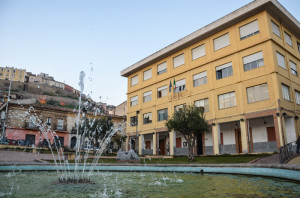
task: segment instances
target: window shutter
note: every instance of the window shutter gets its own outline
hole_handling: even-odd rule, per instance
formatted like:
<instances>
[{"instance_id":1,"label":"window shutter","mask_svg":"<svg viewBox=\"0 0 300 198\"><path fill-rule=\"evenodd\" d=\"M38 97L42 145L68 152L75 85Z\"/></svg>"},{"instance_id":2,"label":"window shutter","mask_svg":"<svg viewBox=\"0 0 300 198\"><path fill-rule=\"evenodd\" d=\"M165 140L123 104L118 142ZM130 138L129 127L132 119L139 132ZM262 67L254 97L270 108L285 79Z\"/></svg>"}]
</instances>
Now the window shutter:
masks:
<instances>
[{"instance_id":1,"label":"window shutter","mask_svg":"<svg viewBox=\"0 0 300 198\"><path fill-rule=\"evenodd\" d=\"M205 55L205 45L203 45L205 44L201 45L193 49L192 50L192 60L194 60Z\"/></svg>"},{"instance_id":2,"label":"window shutter","mask_svg":"<svg viewBox=\"0 0 300 198\"><path fill-rule=\"evenodd\" d=\"M146 92L142 95L145 97L151 95L152 95L152 91L147 91L149 92Z\"/></svg>"},{"instance_id":3,"label":"window shutter","mask_svg":"<svg viewBox=\"0 0 300 198\"><path fill-rule=\"evenodd\" d=\"M262 52L258 52L254 54L252 54L243 58L243 63L245 64L253 62L257 60L263 59L263 55Z\"/></svg>"},{"instance_id":4,"label":"window shutter","mask_svg":"<svg viewBox=\"0 0 300 198\"><path fill-rule=\"evenodd\" d=\"M216 67L216 71L218 71L228 67L232 66L232 62L228 62L230 63L227 63L223 65Z\"/></svg>"},{"instance_id":5,"label":"window shutter","mask_svg":"<svg viewBox=\"0 0 300 198\"><path fill-rule=\"evenodd\" d=\"M199 73L193 76L193 80L196 80L207 76L207 71L205 71L200 73Z\"/></svg>"},{"instance_id":6,"label":"window shutter","mask_svg":"<svg viewBox=\"0 0 300 198\"><path fill-rule=\"evenodd\" d=\"M286 68L285 63L285 57L281 54L278 52L277 51L277 55L278 65L284 68Z\"/></svg>"},{"instance_id":7,"label":"window shutter","mask_svg":"<svg viewBox=\"0 0 300 198\"><path fill-rule=\"evenodd\" d=\"M166 69L167 69L167 62L165 62L158 65L158 72L163 70Z\"/></svg>"},{"instance_id":8,"label":"window shutter","mask_svg":"<svg viewBox=\"0 0 300 198\"><path fill-rule=\"evenodd\" d=\"M160 91L168 88L166 87L168 86L162 86L164 87L160 87L156 90Z\"/></svg>"},{"instance_id":9,"label":"window shutter","mask_svg":"<svg viewBox=\"0 0 300 198\"><path fill-rule=\"evenodd\" d=\"M239 28L240 30L240 38L242 38L246 36L255 32L259 31L258 21L256 20L243 26Z\"/></svg>"},{"instance_id":10,"label":"window shutter","mask_svg":"<svg viewBox=\"0 0 300 198\"><path fill-rule=\"evenodd\" d=\"M279 26L272 21L271 22L272 26L272 30L274 34L276 34L279 38L280 36L280 31Z\"/></svg>"},{"instance_id":11,"label":"window shutter","mask_svg":"<svg viewBox=\"0 0 300 198\"><path fill-rule=\"evenodd\" d=\"M152 69L150 69L144 72L144 80L147 80L151 78L152 76Z\"/></svg>"},{"instance_id":12,"label":"window shutter","mask_svg":"<svg viewBox=\"0 0 300 198\"><path fill-rule=\"evenodd\" d=\"M138 84L138 75L137 75L131 78L131 86L136 85L134 84Z\"/></svg>"},{"instance_id":13,"label":"window shutter","mask_svg":"<svg viewBox=\"0 0 300 198\"><path fill-rule=\"evenodd\" d=\"M230 45L229 33L227 33L215 39L214 40L214 47L215 51L227 46Z\"/></svg>"},{"instance_id":14,"label":"window shutter","mask_svg":"<svg viewBox=\"0 0 300 198\"><path fill-rule=\"evenodd\" d=\"M179 66L184 64L185 62L184 58L184 54L182 54L178 56L173 58L173 62L174 68L175 68Z\"/></svg>"},{"instance_id":15,"label":"window shutter","mask_svg":"<svg viewBox=\"0 0 300 198\"><path fill-rule=\"evenodd\" d=\"M178 87L184 85L185 85L185 79L183 79L176 82L176 87Z\"/></svg>"},{"instance_id":16,"label":"window shutter","mask_svg":"<svg viewBox=\"0 0 300 198\"><path fill-rule=\"evenodd\" d=\"M286 43L290 45L291 47L292 45L292 39L290 35L285 32L284 32Z\"/></svg>"}]
</instances>

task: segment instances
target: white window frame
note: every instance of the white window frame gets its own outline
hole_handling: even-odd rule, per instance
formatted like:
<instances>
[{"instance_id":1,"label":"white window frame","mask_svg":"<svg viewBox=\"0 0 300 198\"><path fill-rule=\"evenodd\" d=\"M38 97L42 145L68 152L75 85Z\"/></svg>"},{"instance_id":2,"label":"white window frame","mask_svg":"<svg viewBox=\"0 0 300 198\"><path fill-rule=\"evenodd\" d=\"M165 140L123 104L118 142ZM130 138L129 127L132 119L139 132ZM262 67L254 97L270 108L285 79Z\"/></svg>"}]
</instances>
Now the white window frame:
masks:
<instances>
[{"instance_id":1,"label":"white window frame","mask_svg":"<svg viewBox=\"0 0 300 198\"><path fill-rule=\"evenodd\" d=\"M201 72L197 74L193 75L193 87L196 87L207 83L207 71L202 71L204 72Z\"/></svg>"},{"instance_id":2,"label":"white window frame","mask_svg":"<svg viewBox=\"0 0 300 198\"><path fill-rule=\"evenodd\" d=\"M239 26L240 36L240 40L243 40L252 36L259 33L260 31L259 32L259 27L258 20L255 20L251 22L240 27Z\"/></svg>"},{"instance_id":3,"label":"white window frame","mask_svg":"<svg viewBox=\"0 0 300 198\"><path fill-rule=\"evenodd\" d=\"M218 99L219 109L224 109L234 107L236 106L236 97L235 92L231 92L227 93L218 95Z\"/></svg>"},{"instance_id":4,"label":"white window frame","mask_svg":"<svg viewBox=\"0 0 300 198\"><path fill-rule=\"evenodd\" d=\"M157 120L159 121L163 121L168 119L168 110L166 107L165 109L161 109L157 111ZM162 112L162 114L159 113Z\"/></svg>"},{"instance_id":5,"label":"white window frame","mask_svg":"<svg viewBox=\"0 0 300 198\"><path fill-rule=\"evenodd\" d=\"M280 53L277 51L276 50L277 61L279 66L285 69L286 69L286 67L285 56Z\"/></svg>"},{"instance_id":6,"label":"white window frame","mask_svg":"<svg viewBox=\"0 0 300 198\"><path fill-rule=\"evenodd\" d=\"M152 112L148 112L148 113L143 114L143 124L151 124L152 122ZM148 121L150 122L145 123L145 122L148 117Z\"/></svg>"},{"instance_id":7,"label":"white window frame","mask_svg":"<svg viewBox=\"0 0 300 198\"><path fill-rule=\"evenodd\" d=\"M143 101L144 103L148 102L152 100L152 91L147 91L149 92L145 92L143 95Z\"/></svg>"},{"instance_id":8,"label":"white window frame","mask_svg":"<svg viewBox=\"0 0 300 198\"><path fill-rule=\"evenodd\" d=\"M297 67L296 63L292 62L294 61L289 60L291 71L292 74L296 76L298 76Z\"/></svg>"},{"instance_id":9,"label":"white window frame","mask_svg":"<svg viewBox=\"0 0 300 198\"><path fill-rule=\"evenodd\" d=\"M138 75L134 75L136 76L131 77L131 86L133 86L137 84L138 84Z\"/></svg>"},{"instance_id":10,"label":"white window frame","mask_svg":"<svg viewBox=\"0 0 300 198\"><path fill-rule=\"evenodd\" d=\"M247 95L248 104L257 102L267 100L269 99L269 95L267 83L263 83L265 84L256 85L256 86L249 87L246 89Z\"/></svg>"},{"instance_id":11,"label":"white window frame","mask_svg":"<svg viewBox=\"0 0 300 198\"><path fill-rule=\"evenodd\" d=\"M180 80L175 82L176 87L174 91L176 93L178 93L184 91L186 88L186 83L185 79Z\"/></svg>"},{"instance_id":12,"label":"white window frame","mask_svg":"<svg viewBox=\"0 0 300 198\"><path fill-rule=\"evenodd\" d=\"M192 54L192 60L195 60L206 55L205 48L205 44L201 44L203 45L200 45L196 47L191 50Z\"/></svg>"},{"instance_id":13,"label":"white window frame","mask_svg":"<svg viewBox=\"0 0 300 198\"><path fill-rule=\"evenodd\" d=\"M207 98L203 98L205 99L199 99L201 100L194 101L195 106L198 107L203 107L204 108L204 112L209 112L209 99Z\"/></svg>"},{"instance_id":14,"label":"white window frame","mask_svg":"<svg viewBox=\"0 0 300 198\"><path fill-rule=\"evenodd\" d=\"M185 64L185 60L184 53L181 54L175 57L173 57L173 68L176 68L180 66Z\"/></svg>"},{"instance_id":15,"label":"white window frame","mask_svg":"<svg viewBox=\"0 0 300 198\"><path fill-rule=\"evenodd\" d=\"M186 105L187 104L182 104L180 105L174 106L174 111L178 111L183 109Z\"/></svg>"},{"instance_id":16,"label":"white window frame","mask_svg":"<svg viewBox=\"0 0 300 198\"><path fill-rule=\"evenodd\" d=\"M244 71L247 71L264 66L264 60L262 51L258 52L257 52L253 54L243 57Z\"/></svg>"},{"instance_id":17,"label":"white window frame","mask_svg":"<svg viewBox=\"0 0 300 198\"><path fill-rule=\"evenodd\" d=\"M132 107L138 105L138 96L134 96L130 98L130 106Z\"/></svg>"},{"instance_id":18,"label":"white window frame","mask_svg":"<svg viewBox=\"0 0 300 198\"><path fill-rule=\"evenodd\" d=\"M167 62L166 61L162 63L157 65L157 75L163 74L163 73L167 72Z\"/></svg>"},{"instance_id":19,"label":"white window frame","mask_svg":"<svg viewBox=\"0 0 300 198\"><path fill-rule=\"evenodd\" d=\"M296 104L299 105L300 105L300 92L296 90L295 89L295 94Z\"/></svg>"},{"instance_id":20,"label":"white window frame","mask_svg":"<svg viewBox=\"0 0 300 198\"><path fill-rule=\"evenodd\" d=\"M227 77L233 76L233 73L232 62L231 62L224 64L216 67L216 79L218 80L223 79ZM222 72L222 76L220 79L218 76L219 71L221 71ZM223 75L223 70L224 71L226 71L227 76L226 74L225 76L225 72L224 73Z\"/></svg>"},{"instance_id":21,"label":"white window frame","mask_svg":"<svg viewBox=\"0 0 300 198\"><path fill-rule=\"evenodd\" d=\"M280 32L280 28L279 25L278 25L274 22L271 20L272 32L277 36L280 38L281 38Z\"/></svg>"},{"instance_id":22,"label":"white window frame","mask_svg":"<svg viewBox=\"0 0 300 198\"><path fill-rule=\"evenodd\" d=\"M168 88L167 85L165 85L163 86L158 88L157 91L157 98L161 98L167 96L168 92ZM161 92L161 94L158 93Z\"/></svg>"},{"instance_id":23,"label":"white window frame","mask_svg":"<svg viewBox=\"0 0 300 198\"><path fill-rule=\"evenodd\" d=\"M63 128L64 120L62 118L58 118L57 123L57 130L63 130Z\"/></svg>"},{"instance_id":24,"label":"white window frame","mask_svg":"<svg viewBox=\"0 0 300 198\"><path fill-rule=\"evenodd\" d=\"M143 77L144 81L145 81L152 78L152 68L149 69L143 72Z\"/></svg>"},{"instance_id":25,"label":"white window frame","mask_svg":"<svg viewBox=\"0 0 300 198\"><path fill-rule=\"evenodd\" d=\"M292 36L286 32L284 31L285 42L290 46L293 47Z\"/></svg>"},{"instance_id":26,"label":"white window frame","mask_svg":"<svg viewBox=\"0 0 300 198\"><path fill-rule=\"evenodd\" d=\"M284 84L280 84L282 85L282 93L283 99L290 101L291 101L290 92L290 87Z\"/></svg>"},{"instance_id":27,"label":"white window frame","mask_svg":"<svg viewBox=\"0 0 300 198\"><path fill-rule=\"evenodd\" d=\"M229 33L226 33L218 37L213 40L214 44L214 50L216 51L226 47L230 45L230 40Z\"/></svg>"}]
</instances>

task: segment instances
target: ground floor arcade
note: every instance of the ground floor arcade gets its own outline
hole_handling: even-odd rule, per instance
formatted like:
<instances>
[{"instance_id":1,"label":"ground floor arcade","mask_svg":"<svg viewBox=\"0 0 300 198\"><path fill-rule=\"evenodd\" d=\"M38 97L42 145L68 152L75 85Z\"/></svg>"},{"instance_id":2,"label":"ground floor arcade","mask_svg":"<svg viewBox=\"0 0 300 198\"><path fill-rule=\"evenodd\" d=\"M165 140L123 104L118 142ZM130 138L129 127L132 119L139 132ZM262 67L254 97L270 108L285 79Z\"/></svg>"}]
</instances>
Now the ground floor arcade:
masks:
<instances>
[{"instance_id":1,"label":"ground floor arcade","mask_svg":"<svg viewBox=\"0 0 300 198\"><path fill-rule=\"evenodd\" d=\"M246 114L243 116L234 116L223 119L219 119L209 120L210 128L209 132L205 132L197 137L196 143L194 150L197 155L230 154L241 153L254 153L271 152L278 151L279 146L295 141L298 134L298 121L299 117L293 113L289 112L279 112L276 109ZM168 132L166 128L160 128L149 132L128 133L127 144L127 149L133 148L141 155L160 155L183 156L188 154L187 143L184 137L178 132L174 131Z\"/></svg>"}]
</instances>

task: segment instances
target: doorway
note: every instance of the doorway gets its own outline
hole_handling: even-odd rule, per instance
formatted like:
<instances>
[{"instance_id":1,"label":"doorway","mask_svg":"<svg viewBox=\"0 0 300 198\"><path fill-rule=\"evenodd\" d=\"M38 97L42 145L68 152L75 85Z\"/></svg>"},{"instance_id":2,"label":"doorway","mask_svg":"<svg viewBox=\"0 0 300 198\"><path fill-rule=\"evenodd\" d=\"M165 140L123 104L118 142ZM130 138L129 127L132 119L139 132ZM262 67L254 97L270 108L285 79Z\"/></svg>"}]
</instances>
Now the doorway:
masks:
<instances>
[{"instance_id":1,"label":"doorway","mask_svg":"<svg viewBox=\"0 0 300 198\"><path fill-rule=\"evenodd\" d=\"M34 145L35 143L35 135L26 134L25 140L27 140L29 144L30 145Z\"/></svg>"},{"instance_id":2,"label":"doorway","mask_svg":"<svg viewBox=\"0 0 300 198\"><path fill-rule=\"evenodd\" d=\"M159 155L165 155L165 139L160 139L159 142Z\"/></svg>"},{"instance_id":3,"label":"doorway","mask_svg":"<svg viewBox=\"0 0 300 198\"><path fill-rule=\"evenodd\" d=\"M197 155L203 155L203 134L202 133L198 135L197 138Z\"/></svg>"}]
</instances>

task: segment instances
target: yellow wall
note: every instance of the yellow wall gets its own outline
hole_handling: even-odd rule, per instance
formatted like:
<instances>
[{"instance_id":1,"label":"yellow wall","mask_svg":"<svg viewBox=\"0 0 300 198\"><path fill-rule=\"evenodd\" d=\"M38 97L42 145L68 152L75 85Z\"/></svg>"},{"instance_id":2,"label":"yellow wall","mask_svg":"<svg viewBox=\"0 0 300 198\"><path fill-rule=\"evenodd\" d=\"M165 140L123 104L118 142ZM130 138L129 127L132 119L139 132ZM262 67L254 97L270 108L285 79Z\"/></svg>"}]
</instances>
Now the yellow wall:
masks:
<instances>
[{"instance_id":1,"label":"yellow wall","mask_svg":"<svg viewBox=\"0 0 300 198\"><path fill-rule=\"evenodd\" d=\"M0 67L0 79L5 80L3 79L8 79L8 80L12 79L12 81L16 81L23 82L25 81L26 70L21 69L17 69L6 67Z\"/></svg>"},{"instance_id":2,"label":"yellow wall","mask_svg":"<svg viewBox=\"0 0 300 198\"><path fill-rule=\"evenodd\" d=\"M265 11L263 11L249 18L215 34L169 56L133 74L128 77L128 105L127 120L136 115L136 111L140 109L138 130L144 133L150 133L164 126L164 122L157 122L157 111L161 109L168 108L168 115L171 116L174 111L174 106L182 104L192 104L197 100L207 98L209 99L209 112L206 113L206 119L210 120L213 119L227 120L231 116L239 117L246 113L273 109L278 106L278 98L282 99L281 82L291 87L291 101L286 101L282 100L282 106L289 110L295 109L300 110L300 106L295 104L295 97L294 88L300 91L300 85L299 76L295 76L291 74L288 60L292 60L297 66L299 73L300 55L297 48L297 41L300 42L291 32L286 29ZM270 99L248 104L246 88L257 85L267 83ZM260 51L262 51L264 60L264 66L248 71L244 71L243 58L244 57ZM258 19L259 29L259 33L240 41L239 27ZM218 104L218 95L230 92L234 91L236 96L236 106L225 109L219 109ZM219 80L216 79L216 67L232 61L233 75ZM182 79L186 79L186 90L180 93L180 97L172 92L169 94L169 82L173 83L174 79L177 81ZM218 37L229 32L230 41L230 45L214 52L213 40ZM193 75L207 70L207 84L193 87ZM192 60L192 49L205 43L205 56ZM185 64L173 69L173 58L184 53L185 59ZM287 68L283 69L277 64L276 50L285 56ZM157 88L165 85L168 87L168 96L161 98L157 98ZM272 32L271 20L280 25L281 35L281 39ZM167 72L157 76L157 65L166 61L167 63ZM284 40L283 31L285 31L291 35L293 40L293 48L286 44ZM142 124L143 120L143 113L152 112L152 124ZM143 93L152 90L152 101L143 104ZM152 68L152 78L143 82L143 72ZM130 107L130 98L138 94L138 106ZM131 77L139 75L139 83L131 87ZM136 131L136 126L127 128L128 133Z\"/></svg>"}]
</instances>

